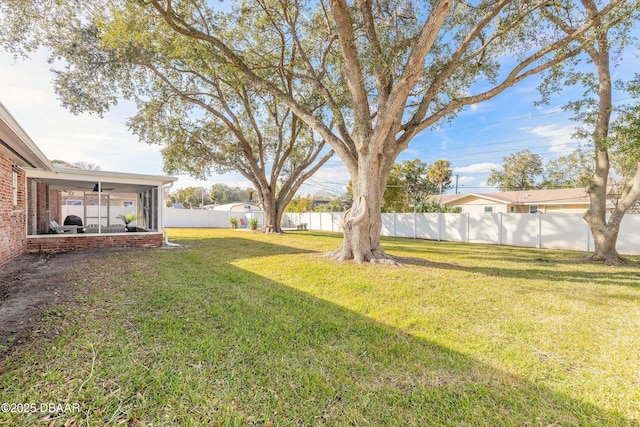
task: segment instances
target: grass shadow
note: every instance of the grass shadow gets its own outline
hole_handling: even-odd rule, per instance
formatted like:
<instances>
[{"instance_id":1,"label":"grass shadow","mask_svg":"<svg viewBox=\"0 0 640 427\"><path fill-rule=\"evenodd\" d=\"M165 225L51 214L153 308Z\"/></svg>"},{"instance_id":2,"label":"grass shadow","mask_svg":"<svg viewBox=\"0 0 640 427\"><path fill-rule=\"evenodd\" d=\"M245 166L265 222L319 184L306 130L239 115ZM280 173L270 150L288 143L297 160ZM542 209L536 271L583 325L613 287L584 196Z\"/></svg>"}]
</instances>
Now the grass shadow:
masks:
<instances>
[{"instance_id":1,"label":"grass shadow","mask_svg":"<svg viewBox=\"0 0 640 427\"><path fill-rule=\"evenodd\" d=\"M540 279L561 282L582 282L640 288L640 270L630 266L619 268L611 268L600 265L600 271L579 267L593 265L585 262L581 254L576 252L538 249L428 241L416 249L415 241L400 244L395 238L383 242L383 247L391 253L400 253L399 257L405 264L449 270L464 271L492 276L526 279ZM452 254L458 259L469 260L469 266L458 262L452 263L436 260ZM408 253L413 253L418 256L404 256ZM514 267L503 267L505 263ZM528 263L536 268L527 267Z\"/></svg>"},{"instance_id":2,"label":"grass shadow","mask_svg":"<svg viewBox=\"0 0 640 427\"><path fill-rule=\"evenodd\" d=\"M11 369L2 369L1 382L14 385L0 393L4 401L31 401L23 399L59 399L62 395L86 409L86 423L151 422L155 425L456 425L633 425L634 421L524 379L430 341L420 339L341 307L230 264L235 260L256 255L306 253L310 251L238 238L223 238L183 251L144 252L137 264L128 264L130 279L125 286L104 278L105 266L96 265L86 280L100 280L102 285L95 297L106 307L100 311L81 308L80 321L57 341L58 350L45 349L48 359L38 362L35 355L14 359ZM29 425L35 418L1 413L0 419L11 420L13 425ZM89 378L87 371L87 342L98 356ZM66 374L64 382L54 375L60 370Z\"/></svg>"}]
</instances>

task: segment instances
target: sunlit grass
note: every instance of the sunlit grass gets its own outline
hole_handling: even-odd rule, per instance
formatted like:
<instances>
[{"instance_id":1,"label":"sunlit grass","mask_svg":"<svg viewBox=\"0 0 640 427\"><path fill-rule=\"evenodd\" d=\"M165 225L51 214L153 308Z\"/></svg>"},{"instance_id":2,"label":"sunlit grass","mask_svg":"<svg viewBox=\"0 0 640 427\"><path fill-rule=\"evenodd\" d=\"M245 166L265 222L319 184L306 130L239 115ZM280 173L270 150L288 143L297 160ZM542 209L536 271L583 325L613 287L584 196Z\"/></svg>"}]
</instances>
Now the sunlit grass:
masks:
<instances>
[{"instance_id":1,"label":"sunlit grass","mask_svg":"<svg viewBox=\"0 0 640 427\"><path fill-rule=\"evenodd\" d=\"M581 264L579 253L385 238L383 244L390 253L407 258L404 267L365 266L329 261L319 255L340 245L340 235L303 232L272 236L236 230L173 230L169 236L186 248L112 253L78 268L75 275L83 304L61 307L49 315L43 328L54 328L62 334L54 341L36 340L0 364L1 401L6 402L78 402L83 411L73 414L0 414L10 425L30 425L45 417L82 424L99 425L122 422L159 425L557 425L632 425L640 420L640 270Z\"/></svg>"}]
</instances>

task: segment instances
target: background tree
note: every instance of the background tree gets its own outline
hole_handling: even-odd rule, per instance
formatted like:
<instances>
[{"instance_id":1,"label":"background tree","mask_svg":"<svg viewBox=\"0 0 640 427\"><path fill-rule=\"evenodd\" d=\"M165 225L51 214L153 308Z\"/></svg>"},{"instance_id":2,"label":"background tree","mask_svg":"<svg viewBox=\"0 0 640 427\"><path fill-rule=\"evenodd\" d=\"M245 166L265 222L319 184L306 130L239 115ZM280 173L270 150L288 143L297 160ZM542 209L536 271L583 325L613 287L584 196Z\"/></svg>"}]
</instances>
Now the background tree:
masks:
<instances>
[{"instance_id":1,"label":"background tree","mask_svg":"<svg viewBox=\"0 0 640 427\"><path fill-rule=\"evenodd\" d=\"M286 212L297 212L295 213L312 212L313 210L313 198L309 193L305 196L299 195L293 198L286 208Z\"/></svg>"},{"instance_id":2,"label":"background tree","mask_svg":"<svg viewBox=\"0 0 640 427\"><path fill-rule=\"evenodd\" d=\"M347 210L350 206L352 202L352 198L348 192L347 192L339 196L331 197L329 203L320 204L315 206L313 210L315 212L343 212Z\"/></svg>"},{"instance_id":3,"label":"background tree","mask_svg":"<svg viewBox=\"0 0 640 427\"><path fill-rule=\"evenodd\" d=\"M436 193L436 186L428 179L428 165L418 159L410 161L406 160L399 163L394 164L389 175L382 202L382 210L385 212L414 212L414 202L418 196L427 196Z\"/></svg>"},{"instance_id":4,"label":"background tree","mask_svg":"<svg viewBox=\"0 0 640 427\"><path fill-rule=\"evenodd\" d=\"M582 149L577 149L568 155L559 157L558 159L548 161L545 166L544 180L540 186L542 188L586 188L590 186L592 182L594 171L594 158L593 153Z\"/></svg>"},{"instance_id":5,"label":"background tree","mask_svg":"<svg viewBox=\"0 0 640 427\"><path fill-rule=\"evenodd\" d=\"M353 183L354 205L345 215L343 245L332 254L340 260L353 259L357 262L393 261L386 256L380 244L381 218L380 208L387 179L396 158L420 132L456 115L463 107L492 98L517 83L576 55L580 50L579 36L588 36L597 19L628 3L624 0L615 0L599 13L584 15L574 0L512 0L466 3L447 0L390 2L379 0L278 1L258 0L246 8L242 3L230 13L212 11L205 2L186 0L123 0L113 9L102 1L88 1L52 10L47 0L10 1L22 11L10 15L17 18L2 28L12 30L26 16L43 17L45 23L31 28L50 30L45 39L70 65L56 76L64 104L71 106L78 102L97 110L118 100L113 69L122 56L140 57L137 44L149 45L151 53L168 45L180 56L188 52L191 59L171 71L187 70L190 80L206 70L232 66L251 83L251 88L272 94L333 148L349 170ZM547 7L558 2L572 15L575 30L564 36L553 23L540 24ZM146 83L148 75L130 67L127 76L133 85ZM92 54L79 61L76 49L89 49ZM88 44L82 40L87 33L96 40ZM120 93L126 96L136 91L134 86ZM112 56L112 45L122 47ZM67 11L77 16L59 16ZM32 12L34 3L43 7Z\"/></svg>"},{"instance_id":6,"label":"background tree","mask_svg":"<svg viewBox=\"0 0 640 427\"><path fill-rule=\"evenodd\" d=\"M434 162L434 163L428 166L427 173L429 181L438 185L438 194L442 194L444 189L451 184L451 180L452 172L450 162L446 160L441 159Z\"/></svg>"},{"instance_id":7,"label":"background tree","mask_svg":"<svg viewBox=\"0 0 640 427\"><path fill-rule=\"evenodd\" d=\"M589 36L582 34L577 38L582 44L585 55L576 58L590 64L592 72L576 68L576 62L560 64L551 69L540 87L543 95L542 102L547 102L552 94L561 90L565 87L580 84L585 90L585 96L567 104L565 108L574 112L574 119L582 122L583 126L578 133L592 142L594 148L595 170L591 184L588 189L591 205L583 217L592 231L595 249L591 261L601 261L613 265L627 263L617 254L616 245L620 223L626 212L635 205L640 195L640 167L636 167L633 176L624 184L614 209L608 214L607 203L609 192L610 157L612 146L609 136L611 117L613 110L612 97L614 86L610 69L616 64L612 58L618 57L626 46L638 41L633 35L637 33L637 25L640 18L640 2L628 1L624 8L604 16L599 13L610 7L614 1L598 2L591 0L581 0L585 13L594 17L595 31ZM573 15L567 12L564 8L551 5L544 10L547 20L566 34L574 33L576 27ZM624 137L618 140L623 146L625 142L633 146L633 142ZM627 89L637 88L637 82L633 82ZM633 121L628 128L633 129Z\"/></svg>"},{"instance_id":8,"label":"background tree","mask_svg":"<svg viewBox=\"0 0 640 427\"><path fill-rule=\"evenodd\" d=\"M631 181L635 178L640 160L640 76L638 76L638 87L630 87L636 100L636 104L628 105L619 108L619 115L613 122L611 126L611 134L609 140L609 144L612 164L621 181L625 183Z\"/></svg>"},{"instance_id":9,"label":"background tree","mask_svg":"<svg viewBox=\"0 0 640 427\"><path fill-rule=\"evenodd\" d=\"M231 187L225 184L214 184L210 190L211 203L218 205L230 203L237 202L249 201L248 196L246 190L238 187Z\"/></svg>"},{"instance_id":10,"label":"background tree","mask_svg":"<svg viewBox=\"0 0 640 427\"><path fill-rule=\"evenodd\" d=\"M414 201L414 211L418 213L460 213L460 208L447 208L444 204L440 204L437 197L433 197L418 195Z\"/></svg>"},{"instance_id":11,"label":"background tree","mask_svg":"<svg viewBox=\"0 0 640 427\"><path fill-rule=\"evenodd\" d=\"M204 187L186 187L184 188L174 190L169 196L173 206L177 203L183 204L185 208L199 208L210 203L210 194Z\"/></svg>"},{"instance_id":12,"label":"background tree","mask_svg":"<svg viewBox=\"0 0 640 427\"><path fill-rule=\"evenodd\" d=\"M629 87L636 100L635 104L623 106L618 117L612 123L609 144L612 163L619 175L611 183L612 190L608 193L613 193L613 201L617 210L620 200L630 203L628 210L636 212L640 211L640 194L634 195L638 190L640 183L640 75L638 81Z\"/></svg>"},{"instance_id":13,"label":"background tree","mask_svg":"<svg viewBox=\"0 0 640 427\"><path fill-rule=\"evenodd\" d=\"M502 170L492 170L487 180L487 184L491 186L497 186L500 191L512 191L532 189L537 187L536 181L543 171L543 161L541 156L533 153L530 150L526 149L519 152L503 157Z\"/></svg>"},{"instance_id":14,"label":"background tree","mask_svg":"<svg viewBox=\"0 0 640 427\"><path fill-rule=\"evenodd\" d=\"M55 165L58 165L62 167L73 168L77 169L92 170L100 171L102 169L99 165L85 161L66 162L66 161L58 159L54 159L50 161Z\"/></svg>"}]
</instances>

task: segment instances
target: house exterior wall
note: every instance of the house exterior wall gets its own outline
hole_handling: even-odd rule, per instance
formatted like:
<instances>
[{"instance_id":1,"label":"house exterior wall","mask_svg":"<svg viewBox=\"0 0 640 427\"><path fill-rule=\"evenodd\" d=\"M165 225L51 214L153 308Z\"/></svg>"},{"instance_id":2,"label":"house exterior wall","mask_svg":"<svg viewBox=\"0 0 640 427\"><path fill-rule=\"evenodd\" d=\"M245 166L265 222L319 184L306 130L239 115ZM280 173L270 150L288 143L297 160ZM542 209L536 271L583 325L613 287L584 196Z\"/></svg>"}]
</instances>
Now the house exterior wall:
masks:
<instances>
[{"instance_id":1,"label":"house exterior wall","mask_svg":"<svg viewBox=\"0 0 640 427\"><path fill-rule=\"evenodd\" d=\"M46 233L49 228L49 223L51 220L49 218L49 204L48 189L46 185L37 181L36 188L36 215L37 233Z\"/></svg>"},{"instance_id":2,"label":"house exterior wall","mask_svg":"<svg viewBox=\"0 0 640 427\"><path fill-rule=\"evenodd\" d=\"M457 204L447 205L450 207L458 207L461 209L461 213L473 213L471 214L488 213L485 211L485 207L492 207L492 213L507 213L507 206L503 204L500 204L486 200L481 199L477 199L469 203L461 204Z\"/></svg>"},{"instance_id":3,"label":"house exterior wall","mask_svg":"<svg viewBox=\"0 0 640 427\"><path fill-rule=\"evenodd\" d=\"M538 212L547 213L565 213L570 214L579 213L583 213L589 208L589 204L575 204L567 205L559 204L549 205L541 204L535 205L534 203L527 204L501 203L481 198L475 198L470 197L446 204L447 207L454 208L459 208L461 213L468 213L472 214L485 213L490 213L485 211L485 207L492 207L492 213L531 213L531 206L537 206Z\"/></svg>"},{"instance_id":4,"label":"house exterior wall","mask_svg":"<svg viewBox=\"0 0 640 427\"><path fill-rule=\"evenodd\" d=\"M54 253L93 248L112 248L135 247L158 247L163 245L163 234L159 232L149 232L147 233L119 233L98 235L92 234L78 234L74 235L70 234L58 235L54 234L35 236L28 236L26 240L26 253Z\"/></svg>"},{"instance_id":5,"label":"house exterior wall","mask_svg":"<svg viewBox=\"0 0 640 427\"><path fill-rule=\"evenodd\" d=\"M25 247L25 240L26 218L27 212L26 203L25 188L26 180L24 171L20 170L17 171L17 202L14 206L14 179L12 163L10 158L0 153L0 265L4 264L23 252Z\"/></svg>"},{"instance_id":6,"label":"house exterior wall","mask_svg":"<svg viewBox=\"0 0 640 427\"><path fill-rule=\"evenodd\" d=\"M556 210L552 211L546 211L549 213L554 212L558 212L572 214L583 214L588 210L590 206L587 204L583 205L565 205L561 207L561 210L557 211Z\"/></svg>"},{"instance_id":7,"label":"house exterior wall","mask_svg":"<svg viewBox=\"0 0 640 427\"><path fill-rule=\"evenodd\" d=\"M27 203L26 201L27 207L27 234L34 234L34 221L35 217L36 205L33 201L33 186L37 183L31 178L27 178Z\"/></svg>"},{"instance_id":8,"label":"house exterior wall","mask_svg":"<svg viewBox=\"0 0 640 427\"><path fill-rule=\"evenodd\" d=\"M62 216L62 192L59 190L52 190L48 189L50 204L50 212L51 220L55 221L59 224L63 224L64 219Z\"/></svg>"}]
</instances>

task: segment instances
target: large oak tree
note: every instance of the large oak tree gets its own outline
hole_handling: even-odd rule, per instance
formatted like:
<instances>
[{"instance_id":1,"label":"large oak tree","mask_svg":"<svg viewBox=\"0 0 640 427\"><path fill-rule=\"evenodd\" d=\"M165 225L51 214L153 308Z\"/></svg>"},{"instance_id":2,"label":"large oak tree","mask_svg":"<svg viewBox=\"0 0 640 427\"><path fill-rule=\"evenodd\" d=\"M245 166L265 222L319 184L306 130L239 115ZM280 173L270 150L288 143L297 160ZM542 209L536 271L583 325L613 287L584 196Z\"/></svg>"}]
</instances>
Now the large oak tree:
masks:
<instances>
[{"instance_id":1,"label":"large oak tree","mask_svg":"<svg viewBox=\"0 0 640 427\"><path fill-rule=\"evenodd\" d=\"M605 15L601 12L612 5L614 1L600 2L593 0L580 0L584 13L595 21L595 31L579 35L578 40L582 45L592 72L577 68L574 63L559 64L552 68L541 86L545 101L554 92L562 90L564 86L579 84L585 89L585 96L568 104L566 108L574 111L576 119L583 122L587 130L582 132L593 144L595 161L593 178L588 188L590 206L584 216L593 236L595 249L590 259L612 265L626 263L618 254L616 247L620 224L627 211L636 204L640 196L640 162L637 155L630 156L632 166L610 213L607 204L609 196L611 162L610 157L614 150L625 152L628 148L632 154L637 145L632 138L622 137L629 134L622 126L618 126L617 139L610 138L610 123L614 109L612 101L614 86L612 71L615 61L625 47L639 40L632 38L640 17L640 2L629 2L622 8ZM572 12L561 4L545 9L546 18L566 34L574 34L577 26ZM629 123L629 129L634 129L632 115L628 111L623 113L620 123ZM631 84L632 89L637 85Z\"/></svg>"},{"instance_id":2,"label":"large oak tree","mask_svg":"<svg viewBox=\"0 0 640 427\"><path fill-rule=\"evenodd\" d=\"M353 259L357 262L391 261L380 245L381 216L380 205L387 178L396 158L418 134L452 117L465 106L489 99L530 76L535 75L581 52L584 37L589 37L602 17L629 4L631 0L613 0L595 14L585 14L579 2L564 0L420 1L414 0L257 0L233 3L238 6L230 13L213 11L205 0L121 0L106 8L88 9L88 18L76 20L79 26L95 21L98 33L108 32L120 19L137 24L127 30L132 46L141 39L153 46L178 35L180 48L199 52L193 64L200 68L232 67L257 90L274 96L319 135L341 158L351 175L354 203L344 218L344 241L334 255L339 260ZM557 3L572 13L572 30L566 34L552 21L545 19L548 7ZM67 87L85 83L68 78L62 73L59 80ZM145 30L156 25L166 26L171 32ZM146 78L132 73L131 80L143 84ZM104 46L96 46L96 55L103 55ZM105 95L97 103L113 101Z\"/></svg>"}]
</instances>

